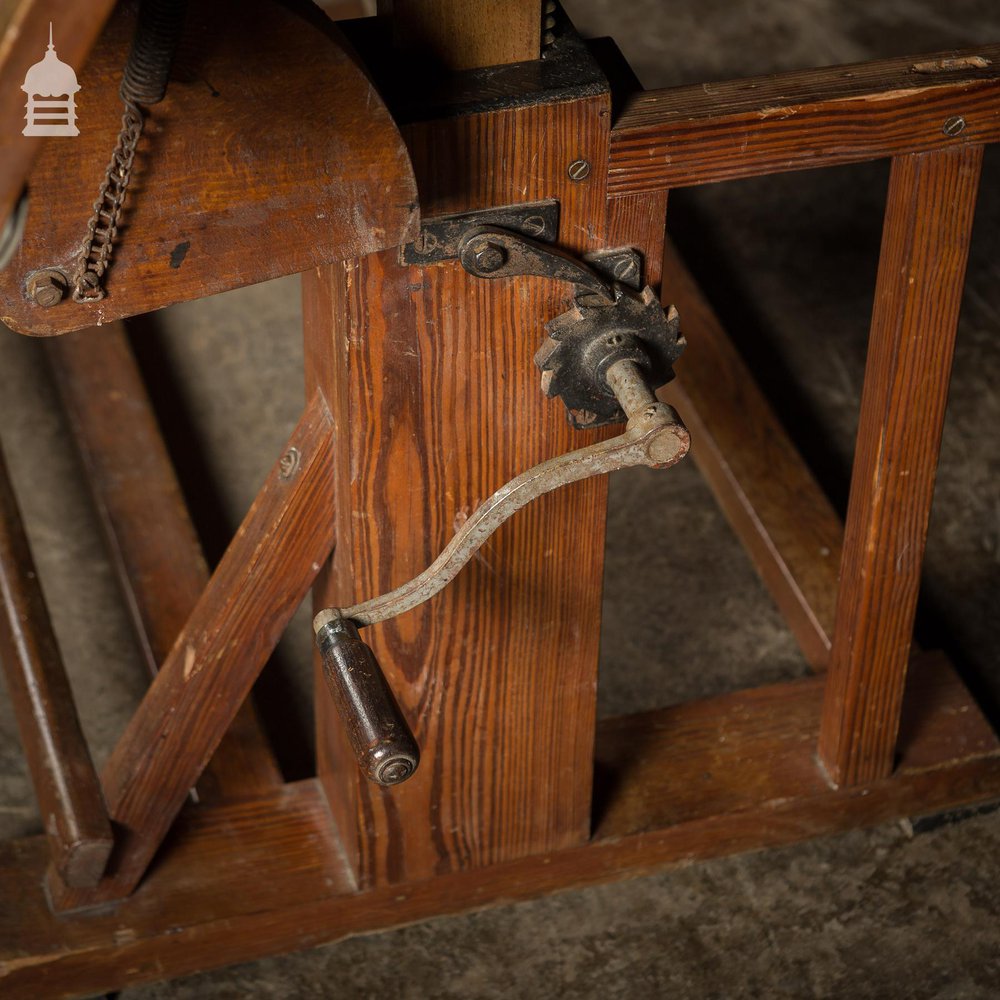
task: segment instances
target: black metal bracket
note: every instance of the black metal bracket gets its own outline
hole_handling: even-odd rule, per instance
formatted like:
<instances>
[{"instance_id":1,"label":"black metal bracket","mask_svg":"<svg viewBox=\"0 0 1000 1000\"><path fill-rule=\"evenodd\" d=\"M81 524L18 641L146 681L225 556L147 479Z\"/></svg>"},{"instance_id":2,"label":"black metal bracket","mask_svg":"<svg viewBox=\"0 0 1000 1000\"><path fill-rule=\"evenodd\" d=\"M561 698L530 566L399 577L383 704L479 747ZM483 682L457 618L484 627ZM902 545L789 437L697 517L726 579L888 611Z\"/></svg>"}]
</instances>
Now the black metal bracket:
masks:
<instances>
[{"instance_id":1,"label":"black metal bracket","mask_svg":"<svg viewBox=\"0 0 1000 1000\"><path fill-rule=\"evenodd\" d=\"M401 264L421 266L459 258L461 240L471 231L491 227L523 235L541 243L552 244L559 238L559 203L553 199L534 203L515 205L431 218L423 221L416 240L400 247L399 258Z\"/></svg>"}]
</instances>

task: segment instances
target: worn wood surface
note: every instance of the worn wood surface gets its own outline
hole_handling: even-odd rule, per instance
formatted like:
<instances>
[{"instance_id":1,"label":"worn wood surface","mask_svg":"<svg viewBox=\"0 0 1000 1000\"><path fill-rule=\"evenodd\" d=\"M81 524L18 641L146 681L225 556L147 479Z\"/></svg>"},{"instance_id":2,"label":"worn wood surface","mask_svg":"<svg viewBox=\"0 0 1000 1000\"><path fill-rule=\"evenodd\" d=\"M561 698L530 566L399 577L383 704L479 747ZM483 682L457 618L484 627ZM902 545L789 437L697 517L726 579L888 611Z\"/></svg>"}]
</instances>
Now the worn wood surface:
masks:
<instances>
[{"instance_id":1,"label":"worn wood surface","mask_svg":"<svg viewBox=\"0 0 1000 1000\"><path fill-rule=\"evenodd\" d=\"M100 878L112 848L112 832L97 776L79 723L72 694L6 468L4 457L0 450L0 660L7 682L7 693L15 715L40 814L47 835L50 857L61 878L73 886L91 886Z\"/></svg>"},{"instance_id":2,"label":"worn wood surface","mask_svg":"<svg viewBox=\"0 0 1000 1000\"><path fill-rule=\"evenodd\" d=\"M0 277L0 318L17 331L46 336L95 325L400 243L415 222L413 177L400 136L385 107L354 59L342 49L336 27L319 13L318 26L267 0L246 4L229 1L192 6L166 98L152 109L139 147L120 232L106 278L107 298L97 303L64 302L47 309L25 301L24 276L40 267L72 268L121 124L118 86L134 24L134 7L122 3L87 65L85 96L71 157L66 146L51 143L43 149L29 179L30 208L22 247Z\"/></svg>"},{"instance_id":3,"label":"worn wood surface","mask_svg":"<svg viewBox=\"0 0 1000 1000\"><path fill-rule=\"evenodd\" d=\"M365 631L420 742L423 762L414 778L388 793L360 781L321 683L318 692L321 773L361 885L394 883L472 868L584 841L588 833L606 482L581 482L544 497L506 524L448 589L422 608ZM304 288L309 380L329 386L332 411L341 430L336 457L338 545L331 577L318 596L319 603L345 606L393 588L423 569L448 541L458 524L500 485L533 464L595 439L570 430L561 404L544 397L532 358L544 336L543 324L570 306L570 289L538 278L473 280L455 260L424 268L401 268L394 253L384 253L311 275ZM411 126L406 132L419 182L422 216L550 198L561 200L560 244L572 251L595 249L603 242L606 204L603 181L610 103L603 96ZM589 178L579 183L568 178L567 165L582 156L594 164Z\"/></svg>"},{"instance_id":4,"label":"worn wood surface","mask_svg":"<svg viewBox=\"0 0 1000 1000\"><path fill-rule=\"evenodd\" d=\"M746 549L813 669L827 667L833 629L843 527L840 519L808 469L671 242L667 241L664 253L663 301L677 306L688 345L677 367L679 377L660 394L680 411L692 434L692 456Z\"/></svg>"},{"instance_id":5,"label":"worn wood surface","mask_svg":"<svg viewBox=\"0 0 1000 1000\"><path fill-rule=\"evenodd\" d=\"M298 451L298 465L291 475L282 474L282 462L276 464L103 771L102 781L109 812L116 825L116 844L107 875L93 892L64 891L50 885L55 908L64 910L122 897L138 883L192 787L232 722L251 687L331 549L333 540L331 473L332 423L323 397L315 393L287 444Z\"/></svg>"},{"instance_id":6,"label":"worn wood surface","mask_svg":"<svg viewBox=\"0 0 1000 1000\"><path fill-rule=\"evenodd\" d=\"M41 138L24 136L27 94L20 89L29 68L44 58L48 42L50 21L54 26L54 42L59 59L75 69L79 78L88 55L114 6L114 0L90 0L86 3L70 0L5 0L0 5L0 226L7 217L20 195L32 163L43 144L48 144L54 154L63 159L74 149L74 138ZM79 81L86 87L81 93L88 102L91 95L88 78Z\"/></svg>"},{"instance_id":7,"label":"worn wood surface","mask_svg":"<svg viewBox=\"0 0 1000 1000\"><path fill-rule=\"evenodd\" d=\"M47 342L48 358L81 455L113 565L150 675L156 675L208 583L209 572L123 325L118 322L102 328L74 333ZM240 710L198 783L198 797L204 800L260 794L283 779L249 699Z\"/></svg>"},{"instance_id":8,"label":"worn wood surface","mask_svg":"<svg viewBox=\"0 0 1000 1000\"><path fill-rule=\"evenodd\" d=\"M608 183L610 195L687 186L798 169L830 166L907 153L996 141L1000 136L1000 44L969 50L791 72L765 77L652 91L635 95L626 104L613 129ZM944 123L954 116L962 116L965 125L957 135L945 134Z\"/></svg>"},{"instance_id":9,"label":"worn wood surface","mask_svg":"<svg viewBox=\"0 0 1000 1000\"><path fill-rule=\"evenodd\" d=\"M540 51L541 21L541 0L482 0L474 4L465 0L378 0L378 13L387 23L394 48L418 53L425 72L464 70L538 59Z\"/></svg>"},{"instance_id":10,"label":"worn wood surface","mask_svg":"<svg viewBox=\"0 0 1000 1000\"><path fill-rule=\"evenodd\" d=\"M971 147L895 158L891 170L848 511L828 686L818 753L832 782L839 784L862 784L889 774L893 766L898 723L949 384L952 358L982 160L982 147Z\"/></svg>"},{"instance_id":11,"label":"worn wood surface","mask_svg":"<svg viewBox=\"0 0 1000 1000\"><path fill-rule=\"evenodd\" d=\"M597 834L590 843L506 861L475 871L448 872L407 885L389 885L358 894L331 825L319 782L302 782L255 801L188 809L151 877L116 909L69 921L51 915L38 888L45 846L37 837L0 847L0 898L19 901L16 907L0 908L0 991L10 999L98 994L131 983L167 978L431 917L515 901L655 870L664 865L785 844L816 836L991 799L1000 795L1000 745L951 669L937 658L913 670L901 764L892 778L835 792L819 776L812 755L823 692L822 678L811 678L601 723L596 743L599 768Z\"/></svg>"}]
</instances>

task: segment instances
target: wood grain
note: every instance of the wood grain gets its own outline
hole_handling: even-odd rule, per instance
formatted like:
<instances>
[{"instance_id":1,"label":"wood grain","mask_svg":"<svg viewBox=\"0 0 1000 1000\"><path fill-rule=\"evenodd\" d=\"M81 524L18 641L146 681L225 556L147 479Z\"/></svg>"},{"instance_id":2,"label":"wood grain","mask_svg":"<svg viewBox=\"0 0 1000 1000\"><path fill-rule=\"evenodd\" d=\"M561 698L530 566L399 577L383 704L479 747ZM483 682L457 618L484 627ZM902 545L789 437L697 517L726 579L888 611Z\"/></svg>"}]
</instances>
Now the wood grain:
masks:
<instances>
[{"instance_id":1,"label":"wood grain","mask_svg":"<svg viewBox=\"0 0 1000 1000\"><path fill-rule=\"evenodd\" d=\"M896 157L892 163L848 511L828 686L818 752L831 780L838 785L861 784L888 775L893 767L898 724L946 404L953 351L982 160L982 147L971 146L943 152Z\"/></svg>"},{"instance_id":2,"label":"wood grain","mask_svg":"<svg viewBox=\"0 0 1000 1000\"><path fill-rule=\"evenodd\" d=\"M477 867L582 841L588 836L606 483L600 480L575 484L539 500L505 525L449 588L427 605L365 632L421 745L423 760L415 778L388 792L360 783L321 685L319 693L321 773L361 886L397 883ZM304 288L309 379L329 387L331 407L342 434L336 456L338 545L331 577L319 602L343 606L386 591L421 571L446 544L458 524L502 483L537 462L595 439L569 429L561 404L545 399L532 358L544 335L543 324L570 306L570 289L534 277L488 281L470 278L455 260L425 268L400 268L395 254L382 253L310 276ZM605 226L604 169L610 104L607 96L508 110L411 126L407 131L425 216L558 197L561 207L560 245L577 252L602 246ZM568 178L567 165L582 156L592 161L591 177L581 183Z\"/></svg>"},{"instance_id":3,"label":"wood grain","mask_svg":"<svg viewBox=\"0 0 1000 1000\"><path fill-rule=\"evenodd\" d=\"M116 826L116 844L106 878L91 892L68 891L49 885L55 908L63 911L125 896L139 882L185 799L232 722L251 687L333 545L331 478L332 424L323 396L314 394L287 445L299 453L298 470L288 477L282 475L280 461L273 469L102 773L102 781L109 812Z\"/></svg>"},{"instance_id":4,"label":"wood grain","mask_svg":"<svg viewBox=\"0 0 1000 1000\"><path fill-rule=\"evenodd\" d=\"M0 317L16 331L45 336L92 326L400 243L416 224L414 178L397 128L357 62L343 48L337 28L323 15L307 20L268 0L226 1L192 6L166 98L152 108L141 140L112 264L106 276L107 299L94 303L63 302L47 310L24 299L25 276L36 269L57 266L71 272L121 123L119 83L134 25L134 4L121 3L87 66L79 126L71 151L54 141L43 148L29 181L30 207L22 246L0 277Z\"/></svg>"},{"instance_id":5,"label":"wood grain","mask_svg":"<svg viewBox=\"0 0 1000 1000\"><path fill-rule=\"evenodd\" d=\"M97 776L79 723L72 694L4 460L0 450L0 662L6 676L9 700L13 709L53 863L61 878L75 887L93 886L101 877L112 848L112 832Z\"/></svg>"},{"instance_id":6,"label":"wood grain","mask_svg":"<svg viewBox=\"0 0 1000 1000\"><path fill-rule=\"evenodd\" d=\"M678 376L660 395L679 410L692 433L692 455L730 523L737 533L813 669L826 669L833 630L843 527L839 517L808 469L670 240L664 250L663 302L677 306L688 345L677 366Z\"/></svg>"},{"instance_id":7,"label":"wood grain","mask_svg":"<svg viewBox=\"0 0 1000 1000\"><path fill-rule=\"evenodd\" d=\"M905 153L992 142L1000 138L1000 45L968 50L793 72L736 81L674 88L638 94L627 102L612 131L608 189L612 196L875 159ZM966 124L958 135L944 134L944 121L960 115Z\"/></svg>"},{"instance_id":8,"label":"wood grain","mask_svg":"<svg viewBox=\"0 0 1000 1000\"><path fill-rule=\"evenodd\" d=\"M542 15L540 0L480 0L474 4L464 0L378 0L378 14L390 24L392 43L395 48L418 53L425 72L444 70L450 72L539 59Z\"/></svg>"},{"instance_id":9,"label":"wood grain","mask_svg":"<svg viewBox=\"0 0 1000 1000\"><path fill-rule=\"evenodd\" d=\"M48 358L81 455L107 546L150 675L155 677L209 582L209 572L123 325L116 323L99 329L76 332L47 342ZM282 777L250 700L245 702L198 783L198 797L203 800L259 794L281 782Z\"/></svg>"},{"instance_id":10,"label":"wood grain","mask_svg":"<svg viewBox=\"0 0 1000 1000\"><path fill-rule=\"evenodd\" d=\"M72 66L80 77L88 56L114 6L114 0L89 0L84 5L74 0L6 0L0 8L0 226L7 217L20 195L32 163L43 145L64 156L72 139L44 139L23 136L27 95L20 89L28 69L44 57L48 40L49 22L54 24L54 40L60 60ZM90 99L89 78L81 80L86 89L80 92Z\"/></svg>"},{"instance_id":11,"label":"wood grain","mask_svg":"<svg viewBox=\"0 0 1000 1000\"><path fill-rule=\"evenodd\" d=\"M18 904L0 909L0 990L9 998L61 997L105 992L130 984L172 977L424 919L649 872L665 865L780 845L831 833L988 800L1000 796L1000 746L953 671L938 658L915 667L908 696L909 730L901 764L893 777L861 787L834 791L818 775L812 755L823 691L822 678L811 678L601 723L597 741L603 811L594 841L469 871L449 872L407 885L389 885L358 894L332 828L319 782L301 782L254 801L187 810L154 872L137 892L111 912L96 912L76 921L52 916L38 887L46 848L38 838L0 846L0 897Z\"/></svg>"}]
</instances>

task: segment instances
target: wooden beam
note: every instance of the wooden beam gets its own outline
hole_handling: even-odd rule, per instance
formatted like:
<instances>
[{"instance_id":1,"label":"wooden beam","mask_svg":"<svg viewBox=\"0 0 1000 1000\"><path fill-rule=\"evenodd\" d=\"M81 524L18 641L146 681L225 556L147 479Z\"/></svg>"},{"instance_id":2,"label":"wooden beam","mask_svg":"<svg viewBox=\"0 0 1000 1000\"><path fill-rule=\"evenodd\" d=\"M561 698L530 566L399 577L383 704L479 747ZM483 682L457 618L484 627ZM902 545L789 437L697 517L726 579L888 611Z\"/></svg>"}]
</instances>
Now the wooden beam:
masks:
<instances>
[{"instance_id":1,"label":"wooden beam","mask_svg":"<svg viewBox=\"0 0 1000 1000\"><path fill-rule=\"evenodd\" d=\"M677 366L678 378L661 392L661 397L676 407L692 432L691 454L753 562L813 669L826 669L831 645L843 529L840 519L793 444L672 243L669 239L664 250L663 302L677 306L688 345Z\"/></svg>"},{"instance_id":2,"label":"wooden beam","mask_svg":"<svg viewBox=\"0 0 1000 1000\"><path fill-rule=\"evenodd\" d=\"M895 158L892 163L849 503L828 687L819 742L819 757L834 784L863 784L890 774L893 766L899 717L942 432L954 346L982 160L982 147L972 147Z\"/></svg>"},{"instance_id":3,"label":"wooden beam","mask_svg":"<svg viewBox=\"0 0 1000 1000\"><path fill-rule=\"evenodd\" d=\"M589 829L606 481L580 482L542 498L502 527L474 562L430 604L365 631L422 746L423 762L413 779L389 791L358 781L354 760L344 755L340 724L320 683L318 690L320 772L362 886L404 882L584 842ZM338 545L331 575L317 598L321 604L346 605L394 587L429 565L467 515L504 482L540 461L596 440L569 427L561 404L545 398L532 359L544 334L543 324L571 306L567 287L535 277L493 281L471 278L455 259L424 267L402 267L396 253L384 253L308 275L304 286L308 378L328 393L341 436L336 455ZM419 184L422 216L553 198L560 199L560 245L576 253L605 245L605 172L609 95L514 108L408 126L406 132ZM574 181L567 168L580 157L592 164L589 177Z\"/></svg>"},{"instance_id":4,"label":"wooden beam","mask_svg":"<svg viewBox=\"0 0 1000 1000\"><path fill-rule=\"evenodd\" d=\"M94 767L78 719L72 695L11 484L0 451L0 658L48 843L49 854L61 878L70 886L85 887L94 885L102 875L112 847L111 827Z\"/></svg>"},{"instance_id":5,"label":"wooden beam","mask_svg":"<svg viewBox=\"0 0 1000 1000\"><path fill-rule=\"evenodd\" d=\"M540 52L542 17L542 0L480 0L476 4L463 0L378 0L378 13L390 23L393 46L405 52L418 53L426 74L442 70L450 72L539 59Z\"/></svg>"},{"instance_id":6,"label":"wooden beam","mask_svg":"<svg viewBox=\"0 0 1000 1000\"><path fill-rule=\"evenodd\" d=\"M123 325L116 323L48 341L48 358L81 455L113 565L150 675L155 677L209 582L209 572ZM251 702L247 699L198 783L198 796L204 800L260 794L283 780Z\"/></svg>"},{"instance_id":7,"label":"wooden beam","mask_svg":"<svg viewBox=\"0 0 1000 1000\"><path fill-rule=\"evenodd\" d=\"M67 296L47 309L26 298L25 276L38 269L59 268L71 275L121 122L120 81L136 21L125 4L110 21L87 66L77 138L56 140L42 149L29 178L29 205L24 237L10 264L0 274L0 319L14 330L45 337L97 325L401 243L418 225L413 174L400 133L368 77L344 45L336 26L317 10L309 17L267 0L220 0L188 8L185 45L198 70L174 75L163 101L152 108L138 148L121 226L105 281L107 298L80 304ZM83 17L89 16L89 4L75 4Z\"/></svg>"},{"instance_id":8,"label":"wooden beam","mask_svg":"<svg viewBox=\"0 0 1000 1000\"><path fill-rule=\"evenodd\" d=\"M36 838L0 846L0 898L17 902L0 908L0 992L9 997L62 997L106 992L132 984L178 976L422 920L646 873L666 865L792 843L817 836L988 800L1000 796L1000 744L954 673L938 658L913 670L901 764L894 776L859 788L832 790L818 773L812 755L823 691L822 678L811 678L603 722L596 738L599 770L597 833L591 842L499 862L477 871L445 872L420 881L357 892L330 819L319 782L301 782L257 800L187 810L158 865L140 891L114 909L69 922L50 913L39 887L45 845Z\"/></svg>"},{"instance_id":9,"label":"wooden beam","mask_svg":"<svg viewBox=\"0 0 1000 1000\"><path fill-rule=\"evenodd\" d=\"M870 160L905 153L993 142L1000 138L1000 44L976 49L793 72L737 81L673 88L637 94L627 102L612 131L608 186L610 196Z\"/></svg>"},{"instance_id":10,"label":"wooden beam","mask_svg":"<svg viewBox=\"0 0 1000 1000\"><path fill-rule=\"evenodd\" d=\"M116 844L107 875L96 889L84 893L49 884L53 903L60 911L120 898L136 886L201 772L231 724L239 708L333 545L332 422L323 397L316 393L311 398L281 461L277 462L103 771L102 779L109 812L116 825Z\"/></svg>"}]
</instances>

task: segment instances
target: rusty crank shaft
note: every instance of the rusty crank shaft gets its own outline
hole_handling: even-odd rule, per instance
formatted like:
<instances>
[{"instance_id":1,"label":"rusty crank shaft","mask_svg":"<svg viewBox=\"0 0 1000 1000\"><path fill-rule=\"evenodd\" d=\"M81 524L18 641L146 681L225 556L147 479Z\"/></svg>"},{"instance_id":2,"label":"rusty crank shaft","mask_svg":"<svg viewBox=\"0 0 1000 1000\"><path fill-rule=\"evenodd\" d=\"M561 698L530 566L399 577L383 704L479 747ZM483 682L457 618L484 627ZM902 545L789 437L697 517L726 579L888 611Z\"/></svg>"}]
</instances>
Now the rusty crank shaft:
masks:
<instances>
[{"instance_id":1,"label":"rusty crank shaft","mask_svg":"<svg viewBox=\"0 0 1000 1000\"><path fill-rule=\"evenodd\" d=\"M689 435L673 408L656 400L641 365L627 358L609 365L603 378L629 420L623 434L556 457L535 466L502 486L470 516L436 560L422 573L391 592L345 609L329 608L319 612L313 621L326 679L363 773L382 786L400 783L411 776L419 763L419 749L371 649L360 639L358 629L397 616L432 598L452 580L484 543L514 513L538 497L561 486L593 476L640 465L666 469L684 458L690 443Z\"/></svg>"}]
</instances>

